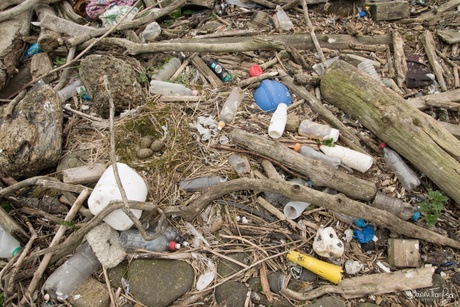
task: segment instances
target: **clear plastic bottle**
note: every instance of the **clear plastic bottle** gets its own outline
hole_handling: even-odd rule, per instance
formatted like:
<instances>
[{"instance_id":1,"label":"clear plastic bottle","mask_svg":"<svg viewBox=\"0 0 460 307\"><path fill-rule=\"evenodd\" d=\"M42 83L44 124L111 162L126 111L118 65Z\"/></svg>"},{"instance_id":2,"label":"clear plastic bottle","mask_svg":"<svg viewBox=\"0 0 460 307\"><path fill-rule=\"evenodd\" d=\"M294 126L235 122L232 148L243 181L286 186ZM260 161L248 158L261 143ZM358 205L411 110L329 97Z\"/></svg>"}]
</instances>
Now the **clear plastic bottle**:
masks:
<instances>
[{"instance_id":1,"label":"clear plastic bottle","mask_svg":"<svg viewBox=\"0 0 460 307\"><path fill-rule=\"evenodd\" d=\"M336 169L340 166L341 162L339 158L328 156L319 151L318 151L314 149L309 146L302 146L301 144L297 143L294 147L294 151L298 152L304 156L308 157L312 159L319 160L330 166L334 167Z\"/></svg>"},{"instance_id":2,"label":"clear plastic bottle","mask_svg":"<svg viewBox=\"0 0 460 307\"><path fill-rule=\"evenodd\" d=\"M276 139L281 137L284 131L287 121L287 110L288 106L284 103L280 103L277 107L271 118L268 130L268 133L270 137Z\"/></svg>"},{"instance_id":3,"label":"clear plastic bottle","mask_svg":"<svg viewBox=\"0 0 460 307\"><path fill-rule=\"evenodd\" d=\"M173 56L167 63L162 66L156 74L152 76L152 79L156 80L165 81L171 78L181 65L181 61L177 58Z\"/></svg>"},{"instance_id":4,"label":"clear plastic bottle","mask_svg":"<svg viewBox=\"0 0 460 307\"><path fill-rule=\"evenodd\" d=\"M219 119L218 128L220 131L227 123L231 122L235 115L243 99L243 93L239 87L233 87L223 106L219 115Z\"/></svg>"},{"instance_id":5,"label":"clear plastic bottle","mask_svg":"<svg viewBox=\"0 0 460 307\"><path fill-rule=\"evenodd\" d=\"M321 124L313 122L307 119L302 121L299 127L298 132L300 135L307 136L311 138L320 139L320 140L327 139L331 139L335 142L338 140L340 132L339 130L326 125Z\"/></svg>"},{"instance_id":6,"label":"clear plastic bottle","mask_svg":"<svg viewBox=\"0 0 460 307\"><path fill-rule=\"evenodd\" d=\"M52 297L61 301L65 300L69 296L93 273L99 268L100 263L88 242L86 242L78 248L74 255L70 257L67 261L52 273L45 282L44 289Z\"/></svg>"},{"instance_id":7,"label":"clear plastic bottle","mask_svg":"<svg viewBox=\"0 0 460 307\"><path fill-rule=\"evenodd\" d=\"M286 31L290 31L293 27L293 24L289 17L286 13L280 6L276 6L276 16L278 20L279 24L282 29Z\"/></svg>"},{"instance_id":8,"label":"clear plastic bottle","mask_svg":"<svg viewBox=\"0 0 460 307\"><path fill-rule=\"evenodd\" d=\"M416 208L409 204L404 202L400 199L387 195L381 192L377 192L377 193L371 205L372 206L389 212L395 215L404 220L408 220L411 219L415 221L419 218L420 214Z\"/></svg>"},{"instance_id":9,"label":"clear plastic bottle","mask_svg":"<svg viewBox=\"0 0 460 307\"><path fill-rule=\"evenodd\" d=\"M168 251L174 251L180 248L180 244L174 241L179 236L172 227L168 227L165 232L161 234L153 240L147 241L143 238L141 233L136 229L131 229L121 232L119 239L121 246L127 249L142 249L159 252ZM146 232L150 235L154 232Z\"/></svg>"},{"instance_id":10,"label":"clear plastic bottle","mask_svg":"<svg viewBox=\"0 0 460 307\"><path fill-rule=\"evenodd\" d=\"M58 95L62 103L66 101L76 94L77 94L77 88L84 85L82 81L78 79L79 80L77 80L58 91Z\"/></svg>"},{"instance_id":11,"label":"clear plastic bottle","mask_svg":"<svg viewBox=\"0 0 460 307\"><path fill-rule=\"evenodd\" d=\"M16 255L21 249L20 243L8 232L0 225L0 258L10 258Z\"/></svg>"},{"instance_id":12,"label":"clear plastic bottle","mask_svg":"<svg viewBox=\"0 0 460 307\"><path fill-rule=\"evenodd\" d=\"M408 166L397 152L389 148L385 143L380 143L379 147L383 152L384 159L389 168L394 172L403 187L409 192L411 191L420 185L420 180L414 171Z\"/></svg>"},{"instance_id":13,"label":"clear plastic bottle","mask_svg":"<svg viewBox=\"0 0 460 307\"><path fill-rule=\"evenodd\" d=\"M193 90L181 84L157 80L151 80L149 89L150 93L155 94L159 94L169 96L188 96L192 95L195 96L199 93L195 90Z\"/></svg>"},{"instance_id":14,"label":"clear plastic bottle","mask_svg":"<svg viewBox=\"0 0 460 307\"><path fill-rule=\"evenodd\" d=\"M148 24L144 30L141 34L142 39L145 41L154 41L161 33L161 27L157 22L153 22L149 24Z\"/></svg>"},{"instance_id":15,"label":"clear plastic bottle","mask_svg":"<svg viewBox=\"0 0 460 307\"><path fill-rule=\"evenodd\" d=\"M225 182L227 180L225 177L217 176L206 176L204 177L200 177L192 179L180 181L179 183L179 187L185 191L188 192L194 192L201 191L215 185Z\"/></svg>"}]
</instances>

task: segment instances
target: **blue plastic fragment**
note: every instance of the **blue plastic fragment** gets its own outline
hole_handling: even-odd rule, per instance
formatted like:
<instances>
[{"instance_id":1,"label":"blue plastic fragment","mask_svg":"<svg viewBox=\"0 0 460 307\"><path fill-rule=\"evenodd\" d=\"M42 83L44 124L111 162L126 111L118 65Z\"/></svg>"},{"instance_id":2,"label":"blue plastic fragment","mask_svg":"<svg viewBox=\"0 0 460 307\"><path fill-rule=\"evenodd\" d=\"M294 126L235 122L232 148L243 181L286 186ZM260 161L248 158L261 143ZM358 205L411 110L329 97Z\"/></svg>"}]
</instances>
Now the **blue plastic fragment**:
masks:
<instances>
[{"instance_id":1,"label":"blue plastic fragment","mask_svg":"<svg viewBox=\"0 0 460 307\"><path fill-rule=\"evenodd\" d=\"M27 59L38 53L41 53L42 51L42 50L37 43L35 43L30 46L29 47L26 51L24 55L24 58Z\"/></svg>"},{"instance_id":2,"label":"blue plastic fragment","mask_svg":"<svg viewBox=\"0 0 460 307\"><path fill-rule=\"evenodd\" d=\"M355 225L361 228L365 226L366 226L366 222L361 218L359 218L355 221Z\"/></svg>"},{"instance_id":3,"label":"blue plastic fragment","mask_svg":"<svg viewBox=\"0 0 460 307\"><path fill-rule=\"evenodd\" d=\"M269 80L267 79L262 81L260 85L256 90L253 95L256 103L262 110L270 112L274 112L277 108L278 104L283 103L289 106L292 102L292 98L290 93L287 87L283 84L279 82L274 80Z\"/></svg>"},{"instance_id":4,"label":"blue plastic fragment","mask_svg":"<svg viewBox=\"0 0 460 307\"><path fill-rule=\"evenodd\" d=\"M313 186L313 184L311 180L307 180L307 182L310 188L314 187Z\"/></svg>"},{"instance_id":5,"label":"blue plastic fragment","mask_svg":"<svg viewBox=\"0 0 460 307\"><path fill-rule=\"evenodd\" d=\"M363 11L363 10L359 12L359 16L361 17L365 17L367 15L366 11Z\"/></svg>"},{"instance_id":6,"label":"blue plastic fragment","mask_svg":"<svg viewBox=\"0 0 460 307\"><path fill-rule=\"evenodd\" d=\"M364 244L370 242L374 237L374 230L372 226L366 225L360 230L353 230L354 235L353 238L357 240L359 243Z\"/></svg>"},{"instance_id":7,"label":"blue plastic fragment","mask_svg":"<svg viewBox=\"0 0 460 307\"><path fill-rule=\"evenodd\" d=\"M420 218L420 212L418 211L416 211L411 218L411 220L415 222L416 221Z\"/></svg>"}]
</instances>

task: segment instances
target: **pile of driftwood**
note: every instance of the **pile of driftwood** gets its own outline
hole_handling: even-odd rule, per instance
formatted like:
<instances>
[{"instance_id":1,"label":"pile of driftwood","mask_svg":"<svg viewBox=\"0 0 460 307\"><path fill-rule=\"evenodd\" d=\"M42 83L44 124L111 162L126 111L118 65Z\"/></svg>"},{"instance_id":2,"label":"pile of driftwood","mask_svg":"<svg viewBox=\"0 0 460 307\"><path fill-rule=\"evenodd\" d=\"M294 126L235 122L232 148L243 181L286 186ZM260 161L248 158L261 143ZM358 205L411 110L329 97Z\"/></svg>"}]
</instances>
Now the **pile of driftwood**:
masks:
<instances>
[{"instance_id":1,"label":"pile of driftwood","mask_svg":"<svg viewBox=\"0 0 460 307\"><path fill-rule=\"evenodd\" d=\"M197 55L204 54L226 55L233 54L255 57L267 73L252 78L243 72L237 80L238 86L247 90L265 78L276 78L286 85L295 97L326 123L340 130L342 144L361 152L379 156L377 139L386 143L400 154L436 187L450 198L449 208L454 216L460 207L460 133L458 112L460 105L460 83L458 73L458 33L447 28L459 17L453 14L460 1L451 0L437 7L423 7L415 18L393 21L399 25L387 33L375 30L369 35L363 35L363 29L355 19L333 30L318 31L311 20L314 16L316 26L325 8L315 9L316 1L251 1L261 6L253 12L235 7L233 14L215 17L227 29L208 34L166 32L167 39L149 43L141 42L139 32L148 24L187 6L197 7L209 12L215 9L213 1L192 1L180 0L161 3L152 0L138 1L135 5L143 12L131 21L121 21L110 27L98 27L75 12L70 2L61 0L7 0L0 3L0 69L1 129L10 136L22 131L37 131L29 137L32 141L21 147L21 155L16 155L17 165L0 169L2 184L0 198L7 199L19 191L38 186L58 189L74 200L64 222L70 222L79 214L92 218L65 239L66 226L59 226L49 247L40 250L33 247L38 235L32 223L26 221L27 231L4 210L0 209L0 223L7 231L27 242L21 254L5 265L0 276L10 273L4 291L9 302L15 299L15 279L24 265L42 258L34 273L26 272L21 278L31 277L31 281L21 291L19 301L23 304L30 303L48 265L72 252L88 231L99 223L111 210L137 208L152 212L159 209L156 202L143 204L119 203L93 217L82 207L90 192L89 188L78 185L65 185L46 175L36 176L56 167L61 157L62 129L53 135L44 135L49 124L40 115L27 122L26 128L11 126L11 119L22 111L40 113L24 99L32 86L43 79L54 87L34 98L54 95L52 108L61 110L55 93L66 85L75 66L96 50L122 57L139 57L157 53L184 52L186 56L183 66L192 65L201 73L208 86L203 92L203 97L224 85L209 69ZM192 222L205 207L220 198L238 191L271 192L283 195L292 200L302 200L331 211L361 218L401 236L459 250L458 233L450 236L411 222L406 222L387 212L369 206L364 203L372 200L381 186L376 179L326 167L321 163L294 152L286 144L235 127L229 134L232 144L245 152L264 159L261 164L267 174L266 179L240 178L212 187L185 205L165 206L160 211L167 217L174 215ZM300 294L284 288L281 293L293 299L308 300L332 291L348 298L387 293L405 289L429 287L434 269L417 270L418 284L408 285L407 275L398 272L381 282L378 289L373 283L374 276L349 281L337 287L324 287L308 294ZM436 79L440 93L432 95L416 95L419 91L407 88L406 79L408 71L406 55L418 48L423 49L428 64ZM391 83L389 87L359 71L355 66L370 54L383 55L387 58L374 57L376 68L384 63L386 68L380 70ZM285 32L275 20L272 25L267 19L258 20L261 12L274 10L277 5L285 9L295 21L295 31ZM273 168L273 163L312 181L313 188L292 184L281 179ZM285 223L294 233L303 230L299 225L281 214L280 210L259 199L258 204ZM411 46L397 29L407 24L418 28L421 35L416 46ZM436 120L424 111L441 108L457 115L450 122ZM357 121L365 133L357 132L339 119L334 110L339 110ZM339 58L319 76L312 72L312 64L326 64L326 60L335 56ZM24 61L25 48L36 41L43 52L35 55L29 61ZM51 59L54 55L65 56L66 63L55 68ZM42 146L44 137L60 150L49 156L49 146ZM73 115L100 122L105 120L71 110ZM62 116L43 112L53 118L53 125L62 126ZM25 170L21 163L27 164L27 158L40 167ZM326 187L335 190L337 195L326 194L317 189ZM31 178L11 178L21 170ZM6 163L12 159L0 151L0 161ZM111 139L111 162L115 162L113 138ZM104 122L113 129L113 110L111 106L111 119ZM233 30L240 17L245 26ZM445 29L437 31L435 24L443 24ZM140 222L132 216L137 227L142 230ZM197 98L187 97L189 102L196 102ZM317 96L308 90L316 87ZM31 30L38 30L38 34L31 36ZM399 283L391 283L392 278L398 278ZM442 50L436 42L444 44ZM295 69L289 70L284 63Z\"/></svg>"}]
</instances>

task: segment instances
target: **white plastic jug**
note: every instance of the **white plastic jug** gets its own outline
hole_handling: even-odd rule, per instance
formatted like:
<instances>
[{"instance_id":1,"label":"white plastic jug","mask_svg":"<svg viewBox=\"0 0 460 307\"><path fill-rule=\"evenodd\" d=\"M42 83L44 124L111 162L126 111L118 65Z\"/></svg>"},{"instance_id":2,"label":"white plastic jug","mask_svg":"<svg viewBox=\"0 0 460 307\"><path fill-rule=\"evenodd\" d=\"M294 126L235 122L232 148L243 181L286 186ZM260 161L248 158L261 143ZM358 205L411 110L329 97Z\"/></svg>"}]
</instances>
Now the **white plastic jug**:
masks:
<instances>
[{"instance_id":1,"label":"white plastic jug","mask_svg":"<svg viewBox=\"0 0 460 307\"><path fill-rule=\"evenodd\" d=\"M116 183L112 164L106 170L100 178L88 200L88 205L91 212L96 215L107 206L110 202L115 200L122 201L121 194ZM127 165L122 163L117 163L118 170L120 179L128 200L137 201L146 201L148 190L143 178ZM120 209L116 209L104 218L104 221L113 228L120 231L129 229L134 224L130 218ZM138 219L141 215L143 210L134 209L130 209Z\"/></svg>"}]
</instances>

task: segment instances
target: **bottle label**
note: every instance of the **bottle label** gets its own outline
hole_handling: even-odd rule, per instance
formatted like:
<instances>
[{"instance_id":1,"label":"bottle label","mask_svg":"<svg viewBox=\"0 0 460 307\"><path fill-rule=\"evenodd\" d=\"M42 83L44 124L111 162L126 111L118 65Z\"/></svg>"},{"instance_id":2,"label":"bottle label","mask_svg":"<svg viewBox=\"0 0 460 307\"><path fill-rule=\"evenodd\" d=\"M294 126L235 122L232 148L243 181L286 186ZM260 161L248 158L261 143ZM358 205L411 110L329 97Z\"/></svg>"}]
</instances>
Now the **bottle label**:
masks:
<instances>
[{"instance_id":1,"label":"bottle label","mask_svg":"<svg viewBox=\"0 0 460 307\"><path fill-rule=\"evenodd\" d=\"M218 62L214 60L210 60L208 63L208 67L212 69L213 71L222 81L227 82L231 80L231 76L228 72L228 71L223 68Z\"/></svg>"}]
</instances>

